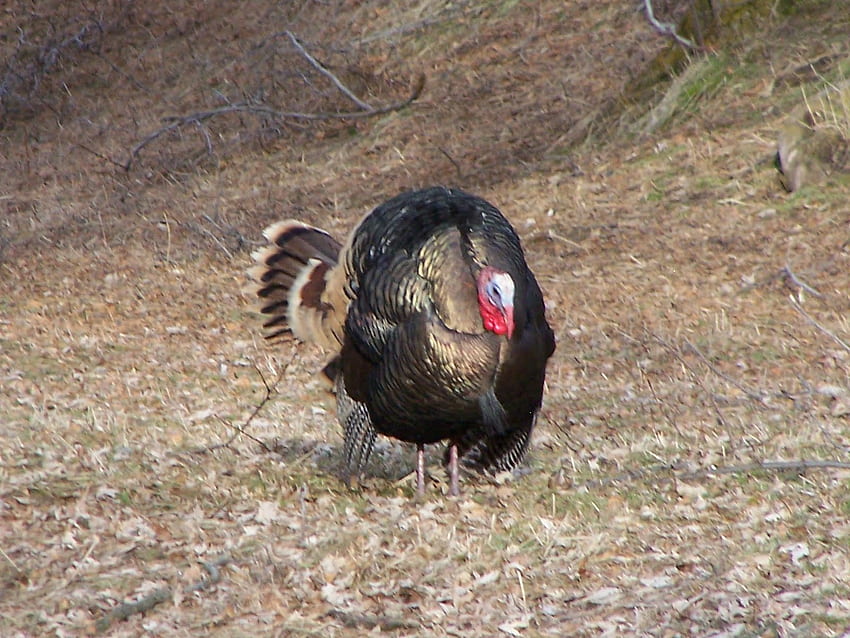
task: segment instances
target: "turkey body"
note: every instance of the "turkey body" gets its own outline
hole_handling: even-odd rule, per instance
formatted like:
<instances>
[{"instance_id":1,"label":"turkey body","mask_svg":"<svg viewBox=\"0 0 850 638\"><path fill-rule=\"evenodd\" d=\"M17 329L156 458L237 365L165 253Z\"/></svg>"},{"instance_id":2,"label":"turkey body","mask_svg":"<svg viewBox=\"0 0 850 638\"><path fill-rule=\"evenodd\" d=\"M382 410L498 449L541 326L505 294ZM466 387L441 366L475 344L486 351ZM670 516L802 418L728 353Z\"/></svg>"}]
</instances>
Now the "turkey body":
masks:
<instances>
[{"instance_id":1,"label":"turkey body","mask_svg":"<svg viewBox=\"0 0 850 638\"><path fill-rule=\"evenodd\" d=\"M295 221L280 222L265 231L271 246L255 254L258 265L251 271L272 338L290 330L299 340L320 342L338 353L330 365L345 442L344 451L349 476L364 469L377 433L416 444L420 453L417 469L418 485L422 489L422 448L426 444L449 440L453 493L457 490L457 459L466 466L483 472L513 469L523 458L542 398L546 364L555 347L553 334L546 321L541 291L525 260L518 236L503 215L485 200L454 189L435 188L404 193L382 204L360 221L342 246L320 229Z\"/></svg>"}]
</instances>

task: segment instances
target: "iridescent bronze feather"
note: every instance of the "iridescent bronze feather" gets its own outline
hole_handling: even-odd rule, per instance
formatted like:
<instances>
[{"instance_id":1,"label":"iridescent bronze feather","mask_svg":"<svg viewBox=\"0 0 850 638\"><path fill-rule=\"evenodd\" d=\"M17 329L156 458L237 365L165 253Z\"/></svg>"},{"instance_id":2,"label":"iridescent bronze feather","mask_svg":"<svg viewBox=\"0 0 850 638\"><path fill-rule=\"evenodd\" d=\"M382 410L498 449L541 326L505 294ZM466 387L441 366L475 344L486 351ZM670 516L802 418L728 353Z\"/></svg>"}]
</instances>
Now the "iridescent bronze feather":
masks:
<instances>
[{"instance_id":1,"label":"iridescent bronze feather","mask_svg":"<svg viewBox=\"0 0 850 638\"><path fill-rule=\"evenodd\" d=\"M299 340L317 342L339 354L325 370L333 376L348 477L363 471L378 433L416 444L419 452L417 468L421 468L423 445L448 439L453 494L457 492L457 457L462 465L483 472L513 469L524 457L541 403L546 364L555 347L553 334L546 321L541 291L525 260L518 236L503 215L487 201L457 190L433 188L398 195L364 217L341 246L325 232L297 221L280 222L265 231L271 246L254 254L258 265L250 271L271 338L290 330ZM417 471L417 486L421 488L424 476Z\"/></svg>"}]
</instances>

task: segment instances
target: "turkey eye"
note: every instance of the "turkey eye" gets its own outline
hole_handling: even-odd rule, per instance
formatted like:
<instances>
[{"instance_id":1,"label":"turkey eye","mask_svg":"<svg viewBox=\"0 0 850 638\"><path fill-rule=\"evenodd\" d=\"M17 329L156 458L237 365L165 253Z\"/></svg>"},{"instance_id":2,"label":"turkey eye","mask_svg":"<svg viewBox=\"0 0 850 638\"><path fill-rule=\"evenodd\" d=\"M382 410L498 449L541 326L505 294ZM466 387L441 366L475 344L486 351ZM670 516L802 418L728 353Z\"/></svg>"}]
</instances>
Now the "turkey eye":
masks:
<instances>
[{"instance_id":1,"label":"turkey eye","mask_svg":"<svg viewBox=\"0 0 850 638\"><path fill-rule=\"evenodd\" d=\"M495 283L492 282L488 284L488 295L493 302L497 305L502 306L501 291Z\"/></svg>"}]
</instances>

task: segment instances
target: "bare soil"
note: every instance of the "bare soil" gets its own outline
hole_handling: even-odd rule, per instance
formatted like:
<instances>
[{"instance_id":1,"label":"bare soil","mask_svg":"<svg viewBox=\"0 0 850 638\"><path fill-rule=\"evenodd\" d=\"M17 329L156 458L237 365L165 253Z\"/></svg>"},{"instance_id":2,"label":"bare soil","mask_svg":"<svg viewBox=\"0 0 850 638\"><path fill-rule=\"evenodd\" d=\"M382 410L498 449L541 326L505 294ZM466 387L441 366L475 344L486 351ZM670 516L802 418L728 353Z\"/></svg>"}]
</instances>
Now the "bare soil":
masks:
<instances>
[{"instance_id":1,"label":"bare soil","mask_svg":"<svg viewBox=\"0 0 850 638\"><path fill-rule=\"evenodd\" d=\"M850 71L850 10L842 3L805 0L769 14L758 26L694 57L684 80L660 83L653 103L620 104L619 115L578 141L570 135L635 83L669 42L650 27L637 4L610 0L400 3L368 1L101 3L14 1L0 11L0 54L6 62L0 96L0 630L4 636L126 635L519 636L832 636L850 628L850 185L845 175L790 195L782 190L773 162L778 126L799 101ZM300 217L342 237L363 213L401 190L433 184L455 185L490 199L514 222L543 289L559 346L548 368L547 394L523 475L462 478L462 497L448 498L440 448L431 449L429 493L417 501L410 478L414 451L394 441L380 441L364 483L350 491L337 479L341 442L333 401L319 372L329 353L294 343L267 345L241 287L263 227L279 218ZM295 48L286 31L373 110L406 100L424 73L426 85L412 105L367 117L334 117L361 109ZM665 120L649 128L642 119L666 97ZM661 19L680 15L683 3L657 3Z\"/></svg>"}]
</instances>

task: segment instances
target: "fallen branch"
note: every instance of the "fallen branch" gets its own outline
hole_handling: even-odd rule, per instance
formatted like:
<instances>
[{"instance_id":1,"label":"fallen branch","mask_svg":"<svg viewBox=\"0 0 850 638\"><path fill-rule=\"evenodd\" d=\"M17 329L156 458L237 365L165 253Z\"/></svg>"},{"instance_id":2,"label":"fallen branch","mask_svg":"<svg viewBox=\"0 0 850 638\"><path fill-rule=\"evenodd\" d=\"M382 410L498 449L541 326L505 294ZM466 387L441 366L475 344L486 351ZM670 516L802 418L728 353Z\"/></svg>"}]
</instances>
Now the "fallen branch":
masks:
<instances>
[{"instance_id":1,"label":"fallen branch","mask_svg":"<svg viewBox=\"0 0 850 638\"><path fill-rule=\"evenodd\" d=\"M202 561L202 565L207 573L208 577L200 580L195 583L184 588L184 593L188 594L206 590L220 582L221 578L220 567L227 565L231 560L230 555L225 555L212 562L206 562Z\"/></svg>"},{"instance_id":2,"label":"fallen branch","mask_svg":"<svg viewBox=\"0 0 850 638\"><path fill-rule=\"evenodd\" d=\"M0 554L11 566L14 572L16 578L23 574L23 572L7 553L0 546Z\"/></svg>"},{"instance_id":3,"label":"fallen branch","mask_svg":"<svg viewBox=\"0 0 850 638\"><path fill-rule=\"evenodd\" d=\"M47 37L43 43L35 43L29 40L22 26L17 26L17 47L6 58L3 65L5 69L0 78L0 116L2 116L9 101L16 98L24 102L32 99L41 86L43 78L50 74L59 63L68 56L68 51L92 52L96 53L106 32L117 25L120 17L112 25L93 18L79 26L76 31L57 41Z\"/></svg>"},{"instance_id":4,"label":"fallen branch","mask_svg":"<svg viewBox=\"0 0 850 638\"><path fill-rule=\"evenodd\" d=\"M132 615L149 611L159 604L171 599L172 595L172 590L167 587L157 589L147 596L136 602L130 603L122 603L100 619L95 624L95 630L99 633L103 633L107 631L113 623L126 620Z\"/></svg>"},{"instance_id":5,"label":"fallen branch","mask_svg":"<svg viewBox=\"0 0 850 638\"><path fill-rule=\"evenodd\" d=\"M590 489L608 486L617 483L630 482L643 480L660 484L702 479L713 476L735 474L747 474L757 471L780 472L794 472L800 474L813 470L822 470L833 469L850 470L850 463L836 460L816 460L802 459L794 461L764 461L728 466L717 466L691 471L681 471L681 465L677 464L655 466L627 471L615 476L598 479L592 479L573 485L573 488L586 488Z\"/></svg>"},{"instance_id":6,"label":"fallen branch","mask_svg":"<svg viewBox=\"0 0 850 638\"><path fill-rule=\"evenodd\" d=\"M850 352L850 345L849 345L839 337L817 321L809 315L795 299L791 296L790 300L792 307L817 329L827 336L834 340L838 344L847 351Z\"/></svg>"},{"instance_id":7,"label":"fallen branch","mask_svg":"<svg viewBox=\"0 0 850 638\"><path fill-rule=\"evenodd\" d=\"M231 104L182 116L170 116L165 118L167 125L151 133L133 147L124 168L128 172L141 151L149 144L165 134L181 129L189 124L198 126L209 119L225 114L236 113L245 113L276 118L280 120L323 121L334 120L366 119L405 108L418 99L425 85L425 74L420 74L412 92L406 99L378 107L372 107L358 111L348 112L322 112L310 113L278 110L260 102L244 102Z\"/></svg>"},{"instance_id":8,"label":"fallen branch","mask_svg":"<svg viewBox=\"0 0 850 638\"><path fill-rule=\"evenodd\" d=\"M140 613L146 613L161 603L173 598L173 590L169 587L163 587L155 590L150 594L136 602L120 604L95 623L95 630L99 633L104 633L116 622L127 620L130 616ZM207 573L207 577L183 588L183 593L188 594L205 590L220 582L221 576L219 568L229 563L231 559L228 554L210 563L201 562Z\"/></svg>"},{"instance_id":9,"label":"fallen branch","mask_svg":"<svg viewBox=\"0 0 850 638\"><path fill-rule=\"evenodd\" d=\"M467 16L476 14L482 11L482 7L473 4L468 0L463 0L459 2L453 2L435 12L434 14L418 20L369 34L353 41L354 44L362 45L376 41L381 41L385 42L397 36L403 36L424 29L453 20L465 12ZM470 7L471 11L467 12Z\"/></svg>"},{"instance_id":10,"label":"fallen branch","mask_svg":"<svg viewBox=\"0 0 850 638\"><path fill-rule=\"evenodd\" d=\"M759 402L764 403L769 395L763 392L757 392L748 388L743 384L720 370L703 354L699 348L689 341L685 340L685 346L698 356L709 369L717 375L743 392L746 396Z\"/></svg>"},{"instance_id":11,"label":"fallen branch","mask_svg":"<svg viewBox=\"0 0 850 638\"><path fill-rule=\"evenodd\" d=\"M337 76L330 71L317 60L306 50L293 33L288 30L284 32L298 51L313 67L328 78L337 88L341 92L353 102L361 109L365 111L375 110L372 106L359 98L339 80Z\"/></svg>"},{"instance_id":12,"label":"fallen branch","mask_svg":"<svg viewBox=\"0 0 850 638\"><path fill-rule=\"evenodd\" d=\"M336 609L332 609L325 614L327 616L341 621L344 626L350 628L359 628L371 630L377 627L382 632L396 631L400 629L419 629L419 624L413 621L407 620L401 617L383 616L379 616L368 614L356 614Z\"/></svg>"},{"instance_id":13,"label":"fallen branch","mask_svg":"<svg viewBox=\"0 0 850 638\"><path fill-rule=\"evenodd\" d=\"M824 295L798 278L796 274L792 271L787 264L780 270L780 274L785 276L789 281L801 289L819 298L823 298Z\"/></svg>"},{"instance_id":14,"label":"fallen branch","mask_svg":"<svg viewBox=\"0 0 850 638\"><path fill-rule=\"evenodd\" d=\"M251 423L271 399L273 395L277 393L277 386L294 358L294 353L289 362L279 370L277 377L273 383L269 384L261 369L254 362L254 368L260 377L265 389L264 395L260 402L256 405L250 414L241 426L237 426L223 419L221 421L235 430L234 434L225 442L191 450L190 452L194 454L205 454L218 449L229 447L233 442L237 438L241 435L246 437L258 444L267 452L272 451L263 441L246 432Z\"/></svg>"},{"instance_id":15,"label":"fallen branch","mask_svg":"<svg viewBox=\"0 0 850 638\"><path fill-rule=\"evenodd\" d=\"M661 23L655 16L651 0L644 0L644 5L648 21L657 31L663 35L669 36L676 40L679 44L690 49L694 50L699 48L697 44L681 35L676 30L675 25L668 23Z\"/></svg>"},{"instance_id":16,"label":"fallen branch","mask_svg":"<svg viewBox=\"0 0 850 638\"><path fill-rule=\"evenodd\" d=\"M199 224L192 224L191 226L200 233L205 235L220 247L222 251L226 254L229 259L233 259L233 254L217 236L210 231ZM212 218L205 214L200 217L222 231L221 226L215 222ZM243 238L239 235L241 244Z\"/></svg>"}]
</instances>

